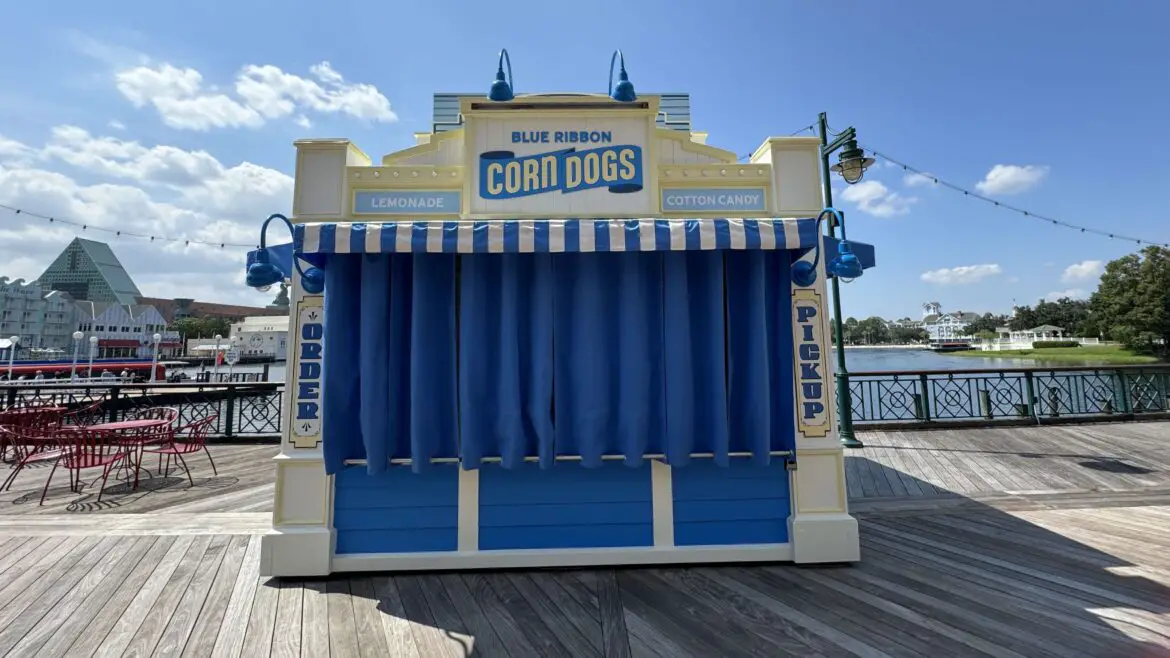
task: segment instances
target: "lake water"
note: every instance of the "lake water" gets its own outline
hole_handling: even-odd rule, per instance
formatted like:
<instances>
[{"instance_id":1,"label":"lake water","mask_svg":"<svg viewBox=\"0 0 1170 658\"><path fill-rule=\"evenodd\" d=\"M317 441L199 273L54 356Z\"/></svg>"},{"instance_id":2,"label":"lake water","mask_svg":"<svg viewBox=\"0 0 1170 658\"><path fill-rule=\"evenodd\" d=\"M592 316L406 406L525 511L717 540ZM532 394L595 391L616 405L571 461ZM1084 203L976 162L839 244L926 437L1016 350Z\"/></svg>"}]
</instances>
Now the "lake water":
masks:
<instances>
[{"instance_id":1,"label":"lake water","mask_svg":"<svg viewBox=\"0 0 1170 658\"><path fill-rule=\"evenodd\" d=\"M851 372L981 369L1033 367L1048 365L1078 365L1067 361L1046 363L1038 360L959 356L936 353L921 349L854 349L846 348L847 366ZM283 382L285 374L284 363L276 363L269 366L269 380ZM236 372L262 372L262 365L237 366ZM835 353L829 353L830 363L835 363ZM191 375L199 369L186 369ZM1082 365L1099 365L1087 362Z\"/></svg>"}]
</instances>

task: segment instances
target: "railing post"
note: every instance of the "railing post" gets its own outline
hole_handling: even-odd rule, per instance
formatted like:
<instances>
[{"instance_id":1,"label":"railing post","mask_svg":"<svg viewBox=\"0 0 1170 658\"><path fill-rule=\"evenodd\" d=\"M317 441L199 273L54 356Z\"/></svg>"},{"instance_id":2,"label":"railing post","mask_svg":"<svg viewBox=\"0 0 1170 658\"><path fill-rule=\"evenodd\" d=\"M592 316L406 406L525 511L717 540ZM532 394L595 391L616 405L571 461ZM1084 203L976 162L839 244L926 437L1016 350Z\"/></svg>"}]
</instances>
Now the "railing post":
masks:
<instances>
[{"instance_id":1,"label":"railing post","mask_svg":"<svg viewBox=\"0 0 1170 658\"><path fill-rule=\"evenodd\" d=\"M13 408L16 406L17 394L17 387L9 385L7 390L6 403L6 408Z\"/></svg>"},{"instance_id":2,"label":"railing post","mask_svg":"<svg viewBox=\"0 0 1170 658\"><path fill-rule=\"evenodd\" d=\"M927 422L931 421L930 404L930 397L928 388L929 382L928 375L924 373L919 375L919 383L921 394L919 406L920 406L920 415L921 419Z\"/></svg>"},{"instance_id":3,"label":"railing post","mask_svg":"<svg viewBox=\"0 0 1170 658\"><path fill-rule=\"evenodd\" d=\"M978 390L979 396L980 411L982 416L986 419L990 421L993 417L991 407L991 400L989 391L985 389Z\"/></svg>"},{"instance_id":4,"label":"railing post","mask_svg":"<svg viewBox=\"0 0 1170 658\"><path fill-rule=\"evenodd\" d=\"M1052 417L1058 417L1060 414L1059 410L1060 396L1060 389L1054 385L1048 388L1048 397L1049 415Z\"/></svg>"},{"instance_id":5,"label":"railing post","mask_svg":"<svg viewBox=\"0 0 1170 658\"><path fill-rule=\"evenodd\" d=\"M109 405L108 416L108 422L118 422L118 403L120 391L118 387L114 386L109 389L109 394L108 401Z\"/></svg>"},{"instance_id":6,"label":"railing post","mask_svg":"<svg viewBox=\"0 0 1170 658\"><path fill-rule=\"evenodd\" d=\"M1033 372L1029 370L1025 372L1025 386L1026 398L1025 402L1029 418L1038 419L1035 407L1035 394Z\"/></svg>"},{"instance_id":7,"label":"railing post","mask_svg":"<svg viewBox=\"0 0 1170 658\"><path fill-rule=\"evenodd\" d=\"M1134 411L1130 394L1128 372L1119 369L1115 371L1119 384L1118 389L1121 399L1121 405L1122 413L1132 413Z\"/></svg>"},{"instance_id":8,"label":"railing post","mask_svg":"<svg viewBox=\"0 0 1170 658\"><path fill-rule=\"evenodd\" d=\"M233 435L235 402L235 387L229 386L227 392L224 431L224 436L230 439Z\"/></svg>"}]
</instances>

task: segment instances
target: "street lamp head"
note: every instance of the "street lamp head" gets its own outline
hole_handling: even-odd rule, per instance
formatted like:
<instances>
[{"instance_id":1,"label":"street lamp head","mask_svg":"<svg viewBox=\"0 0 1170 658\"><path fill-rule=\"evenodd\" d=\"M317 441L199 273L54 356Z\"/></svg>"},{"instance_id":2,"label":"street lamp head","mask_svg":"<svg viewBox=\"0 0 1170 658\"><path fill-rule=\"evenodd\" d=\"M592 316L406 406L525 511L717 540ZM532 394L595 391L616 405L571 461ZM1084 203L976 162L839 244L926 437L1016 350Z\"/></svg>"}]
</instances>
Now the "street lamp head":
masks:
<instances>
[{"instance_id":1,"label":"street lamp head","mask_svg":"<svg viewBox=\"0 0 1170 658\"><path fill-rule=\"evenodd\" d=\"M81 341L84 337L84 333L80 331L76 331L72 333L72 337L74 341Z\"/></svg>"},{"instance_id":2,"label":"street lamp head","mask_svg":"<svg viewBox=\"0 0 1170 658\"><path fill-rule=\"evenodd\" d=\"M15 345L15 344L19 344L21 338L17 335L13 335L9 337L10 342Z\"/></svg>"},{"instance_id":3,"label":"street lamp head","mask_svg":"<svg viewBox=\"0 0 1170 658\"><path fill-rule=\"evenodd\" d=\"M866 157L864 150L858 147L856 140L848 140L839 154L839 162L831 167L832 171L839 173L847 183L854 184L862 180L866 169L875 163L875 159Z\"/></svg>"},{"instance_id":4,"label":"street lamp head","mask_svg":"<svg viewBox=\"0 0 1170 658\"><path fill-rule=\"evenodd\" d=\"M154 333L152 337L154 343L156 344L160 342L162 338L161 334L159 333Z\"/></svg>"},{"instance_id":5,"label":"street lamp head","mask_svg":"<svg viewBox=\"0 0 1170 658\"><path fill-rule=\"evenodd\" d=\"M92 336L89 338L89 342L92 346L96 346L99 340L97 336Z\"/></svg>"},{"instance_id":6,"label":"street lamp head","mask_svg":"<svg viewBox=\"0 0 1170 658\"><path fill-rule=\"evenodd\" d=\"M217 341L221 341L222 339L222 335L218 334L217 334L212 338Z\"/></svg>"}]
</instances>

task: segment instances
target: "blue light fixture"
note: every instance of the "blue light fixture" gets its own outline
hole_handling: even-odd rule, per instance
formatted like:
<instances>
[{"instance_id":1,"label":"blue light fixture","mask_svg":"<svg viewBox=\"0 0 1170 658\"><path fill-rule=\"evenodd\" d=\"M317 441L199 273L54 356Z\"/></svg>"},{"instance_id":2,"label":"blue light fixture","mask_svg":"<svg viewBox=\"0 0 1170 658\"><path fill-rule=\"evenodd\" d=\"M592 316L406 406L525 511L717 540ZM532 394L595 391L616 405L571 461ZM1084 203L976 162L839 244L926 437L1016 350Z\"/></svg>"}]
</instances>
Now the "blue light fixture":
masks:
<instances>
[{"instance_id":1,"label":"blue light fixture","mask_svg":"<svg viewBox=\"0 0 1170 658\"><path fill-rule=\"evenodd\" d=\"M615 100L621 102L631 102L635 101L637 97L633 86L628 77L624 64L624 56L620 50L615 50L611 58L609 77L609 95ZM620 61L619 81L615 88L613 84L613 76L614 66L616 61Z\"/></svg>"},{"instance_id":2,"label":"blue light fixture","mask_svg":"<svg viewBox=\"0 0 1170 658\"><path fill-rule=\"evenodd\" d=\"M509 54L506 49L501 49L499 57L498 69L495 81L492 83L488 97L491 101L502 102L511 101L514 97L512 71ZM507 64L507 77L505 80L504 67L505 61Z\"/></svg>"},{"instance_id":3,"label":"blue light fixture","mask_svg":"<svg viewBox=\"0 0 1170 658\"><path fill-rule=\"evenodd\" d=\"M822 221L830 214L834 217L841 228L842 234L837 256L828 262L826 269L829 276L834 276L847 282L857 278L863 275L863 267L858 258L854 255L846 238L845 227L842 214L832 208L825 208L816 219L815 233L817 237L813 262L800 260L792 265L792 279L798 286L807 287L812 285L816 282L817 272L820 256L822 239L820 227Z\"/></svg>"},{"instance_id":4,"label":"blue light fixture","mask_svg":"<svg viewBox=\"0 0 1170 658\"><path fill-rule=\"evenodd\" d=\"M276 219L282 220L292 235L293 227L290 221L284 216L280 214L272 214L263 223L261 231L260 249L256 254L255 262L248 267L246 275L246 286L264 290L284 280L284 273L276 265L272 263L266 247L266 234L269 224ZM325 285L324 271L315 267L310 267L307 271L302 269L298 258L294 251L293 258L293 264L301 279L301 287L307 294L319 294L323 292Z\"/></svg>"}]
</instances>

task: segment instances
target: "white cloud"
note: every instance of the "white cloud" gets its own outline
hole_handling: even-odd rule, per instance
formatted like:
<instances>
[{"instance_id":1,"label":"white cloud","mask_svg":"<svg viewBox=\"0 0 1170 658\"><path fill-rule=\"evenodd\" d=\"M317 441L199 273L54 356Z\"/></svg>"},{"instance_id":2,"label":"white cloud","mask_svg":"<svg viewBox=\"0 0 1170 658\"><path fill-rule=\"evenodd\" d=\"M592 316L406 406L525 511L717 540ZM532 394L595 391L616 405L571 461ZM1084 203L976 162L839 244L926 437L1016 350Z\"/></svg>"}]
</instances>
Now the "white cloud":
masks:
<instances>
[{"instance_id":1,"label":"white cloud","mask_svg":"<svg viewBox=\"0 0 1170 658\"><path fill-rule=\"evenodd\" d=\"M983 180L977 183L976 187L979 192L989 195L1006 195L1024 192L1038 185L1047 175L1049 171L1049 166L1029 165L1007 165L997 164L991 168Z\"/></svg>"},{"instance_id":2,"label":"white cloud","mask_svg":"<svg viewBox=\"0 0 1170 658\"><path fill-rule=\"evenodd\" d=\"M118 71L115 76L117 88L136 107L153 106L167 125L179 129L205 131L214 128L259 127L271 120L291 117L301 126L308 124L307 111L322 114L341 114L372 121L391 122L398 120L387 99L374 85L348 82L327 61L310 67L310 77L301 77L271 65L247 65L237 73L234 83L234 96L204 85L203 74L192 68L179 68L170 64L144 65Z\"/></svg>"},{"instance_id":3,"label":"white cloud","mask_svg":"<svg viewBox=\"0 0 1170 658\"><path fill-rule=\"evenodd\" d=\"M1090 280L1099 278L1104 270L1104 265L1103 261L1097 260L1086 260L1079 263L1072 264L1065 269L1061 277L1061 282L1068 283Z\"/></svg>"},{"instance_id":4,"label":"white cloud","mask_svg":"<svg viewBox=\"0 0 1170 658\"><path fill-rule=\"evenodd\" d=\"M982 264L978 265L960 266L950 268L944 268L923 272L920 277L922 281L939 285L961 285L977 283L985 279L1002 273L1002 268L997 264Z\"/></svg>"},{"instance_id":5,"label":"white cloud","mask_svg":"<svg viewBox=\"0 0 1170 658\"><path fill-rule=\"evenodd\" d=\"M1078 288L1073 288L1063 291L1050 292L1043 298L1047 301L1054 302L1060 299L1065 298L1076 300L1088 299L1089 294L1086 290Z\"/></svg>"},{"instance_id":6,"label":"white cloud","mask_svg":"<svg viewBox=\"0 0 1170 658\"><path fill-rule=\"evenodd\" d=\"M903 181L904 186L909 187L921 187L934 184L935 180L933 175L928 173L911 173L904 176Z\"/></svg>"},{"instance_id":7,"label":"white cloud","mask_svg":"<svg viewBox=\"0 0 1170 658\"><path fill-rule=\"evenodd\" d=\"M878 181L869 180L845 188L841 194L843 199L857 205L860 211L883 218L906 214L912 205L917 203L918 199L914 197L904 197L888 189L885 185Z\"/></svg>"},{"instance_id":8,"label":"white cloud","mask_svg":"<svg viewBox=\"0 0 1170 658\"><path fill-rule=\"evenodd\" d=\"M107 123L108 127L114 130L122 131L126 130L125 124L120 121L116 120L112 120Z\"/></svg>"},{"instance_id":9,"label":"white cloud","mask_svg":"<svg viewBox=\"0 0 1170 658\"><path fill-rule=\"evenodd\" d=\"M246 162L228 167L204 151L189 151L167 146L145 146L137 142L93 135L73 126L58 126L40 149L10 140L0 140L0 203L42 214L87 223L86 230L0 210L0 276L35 278L71 239L78 236L108 242L145 294L168 297L190 296L209 301L264 305L273 296L255 293L241 285L245 249L183 243L187 240L255 244L260 221L271 212L286 211L291 200L292 179L284 173ZM86 185L52 167L63 162L110 181ZM162 242L116 235L95 228L177 238L179 242Z\"/></svg>"}]
</instances>

